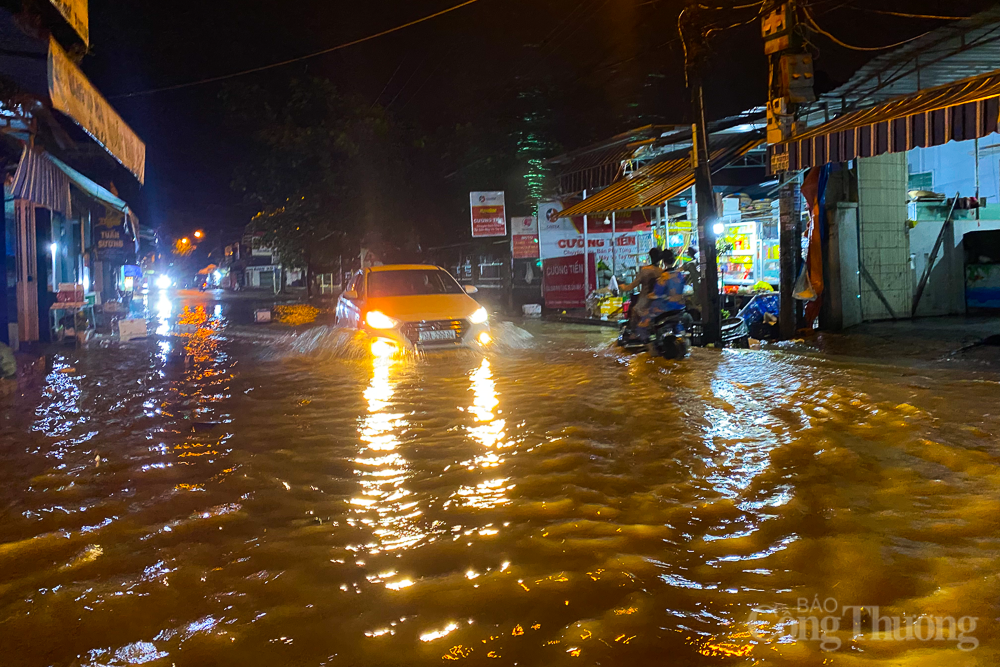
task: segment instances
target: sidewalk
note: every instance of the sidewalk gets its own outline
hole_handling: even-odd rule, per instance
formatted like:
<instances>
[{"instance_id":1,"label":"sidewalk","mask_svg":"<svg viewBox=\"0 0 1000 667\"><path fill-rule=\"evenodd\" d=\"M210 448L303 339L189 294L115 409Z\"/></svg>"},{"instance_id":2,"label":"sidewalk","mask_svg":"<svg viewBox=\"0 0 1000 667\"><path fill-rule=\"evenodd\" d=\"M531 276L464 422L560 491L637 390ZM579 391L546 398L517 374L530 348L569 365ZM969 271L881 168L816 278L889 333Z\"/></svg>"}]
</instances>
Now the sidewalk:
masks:
<instances>
[{"instance_id":1,"label":"sidewalk","mask_svg":"<svg viewBox=\"0 0 1000 667\"><path fill-rule=\"evenodd\" d=\"M765 344L765 349L786 349L797 352L889 361L904 359L928 362L964 362L1000 368L1000 324L1000 317L957 317L947 317L865 323L840 333L819 332L802 340Z\"/></svg>"}]
</instances>

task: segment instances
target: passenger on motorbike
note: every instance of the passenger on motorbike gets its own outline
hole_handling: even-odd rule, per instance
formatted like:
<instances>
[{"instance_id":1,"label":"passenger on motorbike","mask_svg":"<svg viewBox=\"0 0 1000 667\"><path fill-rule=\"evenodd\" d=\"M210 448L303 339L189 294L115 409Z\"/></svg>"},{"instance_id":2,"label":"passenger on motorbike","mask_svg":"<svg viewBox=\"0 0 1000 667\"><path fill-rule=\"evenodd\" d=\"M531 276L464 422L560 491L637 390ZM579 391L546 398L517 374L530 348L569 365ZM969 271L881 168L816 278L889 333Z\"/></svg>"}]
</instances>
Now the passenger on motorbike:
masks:
<instances>
[{"instance_id":1,"label":"passenger on motorbike","mask_svg":"<svg viewBox=\"0 0 1000 667\"><path fill-rule=\"evenodd\" d=\"M629 314L629 329L634 330L640 319L648 309L648 305L656 283L663 271L660 267L661 257L661 250L657 247L653 247L649 254L650 260L649 264L641 267L634 281L620 288L622 293L626 294L637 287L640 287L639 297Z\"/></svg>"},{"instance_id":2,"label":"passenger on motorbike","mask_svg":"<svg viewBox=\"0 0 1000 667\"><path fill-rule=\"evenodd\" d=\"M640 315L636 329L636 333L641 340L649 340L654 325L658 317L667 313L679 313L684 311L686 306L684 294L685 279L683 274L678 270L674 268L675 260L675 255L669 248L660 252L660 259L668 268L660 273L655 283L645 311Z\"/></svg>"}]
</instances>

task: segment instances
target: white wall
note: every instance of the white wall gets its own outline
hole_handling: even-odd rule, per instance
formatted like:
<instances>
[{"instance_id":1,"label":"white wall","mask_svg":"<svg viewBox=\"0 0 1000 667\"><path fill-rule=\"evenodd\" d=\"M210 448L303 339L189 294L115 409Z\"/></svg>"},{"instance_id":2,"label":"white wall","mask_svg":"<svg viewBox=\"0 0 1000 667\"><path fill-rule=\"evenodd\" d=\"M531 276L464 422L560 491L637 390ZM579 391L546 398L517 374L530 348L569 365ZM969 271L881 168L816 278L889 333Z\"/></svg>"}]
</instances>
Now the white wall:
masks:
<instances>
[{"instance_id":1,"label":"white wall","mask_svg":"<svg viewBox=\"0 0 1000 667\"><path fill-rule=\"evenodd\" d=\"M970 232L1000 230L1000 220L959 219L954 221L950 232L946 234L917 311L917 316L955 315L966 314L965 299L964 235ZM937 221L922 220L909 232L914 269L914 291L922 276L930 254L943 225L943 220Z\"/></svg>"},{"instance_id":2,"label":"white wall","mask_svg":"<svg viewBox=\"0 0 1000 667\"><path fill-rule=\"evenodd\" d=\"M1000 200L1000 133L979 140L979 185L980 199L991 205L991 210L985 210L981 213L993 220L977 220L964 212L961 219L955 220L951 232L947 234L932 270L917 312L918 316L965 314L965 286L963 238L965 233L1000 229L996 206ZM939 146L913 149L908 154L908 173L933 172L933 190L950 198L958 194L963 197L975 196L976 190L975 165L975 141L953 142ZM924 272L930 254L943 225L943 218L948 213L941 208L940 220L920 220L910 232L910 245L913 258L913 282L915 290Z\"/></svg>"},{"instance_id":3,"label":"white wall","mask_svg":"<svg viewBox=\"0 0 1000 667\"><path fill-rule=\"evenodd\" d=\"M910 317L913 288L909 240L907 229L907 154L888 154L883 156L858 159L859 222L861 242L860 255L862 266L867 270L877 287L878 292L865 280L861 281L862 316L865 321L889 319L892 315L878 296L879 291L888 302L897 318Z\"/></svg>"},{"instance_id":4,"label":"white wall","mask_svg":"<svg viewBox=\"0 0 1000 667\"><path fill-rule=\"evenodd\" d=\"M952 197L958 192L964 197L975 196L976 189L975 178L975 141L952 142L939 146L927 148L915 148L909 152L909 173L934 172L933 190ZM1000 134L995 134L979 140L980 197L992 204L1000 203Z\"/></svg>"}]
</instances>

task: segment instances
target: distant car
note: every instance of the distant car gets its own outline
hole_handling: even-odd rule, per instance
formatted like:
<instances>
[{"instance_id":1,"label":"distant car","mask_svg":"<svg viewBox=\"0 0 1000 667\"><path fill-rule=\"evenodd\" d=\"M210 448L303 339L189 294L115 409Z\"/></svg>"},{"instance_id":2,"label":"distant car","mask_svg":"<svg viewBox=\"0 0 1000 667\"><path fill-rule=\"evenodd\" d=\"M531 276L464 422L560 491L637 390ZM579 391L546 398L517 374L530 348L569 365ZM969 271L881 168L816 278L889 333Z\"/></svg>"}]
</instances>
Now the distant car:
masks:
<instances>
[{"instance_id":1,"label":"distant car","mask_svg":"<svg viewBox=\"0 0 1000 667\"><path fill-rule=\"evenodd\" d=\"M401 347L409 349L435 349L463 347L483 347L491 342L487 311L468 295L478 292L474 286L463 287L443 268L427 265L387 265L369 268L356 273L338 300L336 315L338 325L366 331L375 338L372 350L377 354L389 353Z\"/></svg>"}]
</instances>

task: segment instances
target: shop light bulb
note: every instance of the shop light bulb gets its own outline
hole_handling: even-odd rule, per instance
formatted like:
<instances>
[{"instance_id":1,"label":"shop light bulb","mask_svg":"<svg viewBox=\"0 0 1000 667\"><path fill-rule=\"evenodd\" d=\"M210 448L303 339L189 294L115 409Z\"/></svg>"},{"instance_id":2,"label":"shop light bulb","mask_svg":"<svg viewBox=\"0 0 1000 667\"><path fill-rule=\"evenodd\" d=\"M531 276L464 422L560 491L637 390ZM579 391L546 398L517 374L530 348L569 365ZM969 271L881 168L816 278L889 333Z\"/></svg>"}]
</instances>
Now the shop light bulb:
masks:
<instances>
[{"instance_id":1,"label":"shop light bulb","mask_svg":"<svg viewBox=\"0 0 1000 667\"><path fill-rule=\"evenodd\" d=\"M725 225L720 222L716 222L713 228L713 231L716 236L720 236L724 234L725 230Z\"/></svg>"},{"instance_id":2,"label":"shop light bulb","mask_svg":"<svg viewBox=\"0 0 1000 667\"><path fill-rule=\"evenodd\" d=\"M58 244L54 242L50 244L50 250L52 255L54 256L57 254L58 250Z\"/></svg>"},{"instance_id":3,"label":"shop light bulb","mask_svg":"<svg viewBox=\"0 0 1000 667\"><path fill-rule=\"evenodd\" d=\"M470 322L473 324L482 324L488 321L488 313L485 308L481 307L474 313L470 317Z\"/></svg>"},{"instance_id":4,"label":"shop light bulb","mask_svg":"<svg viewBox=\"0 0 1000 667\"><path fill-rule=\"evenodd\" d=\"M376 310L374 310L367 313L365 320L368 325L369 326L375 329L389 329L393 328L398 324L395 320Z\"/></svg>"}]
</instances>

